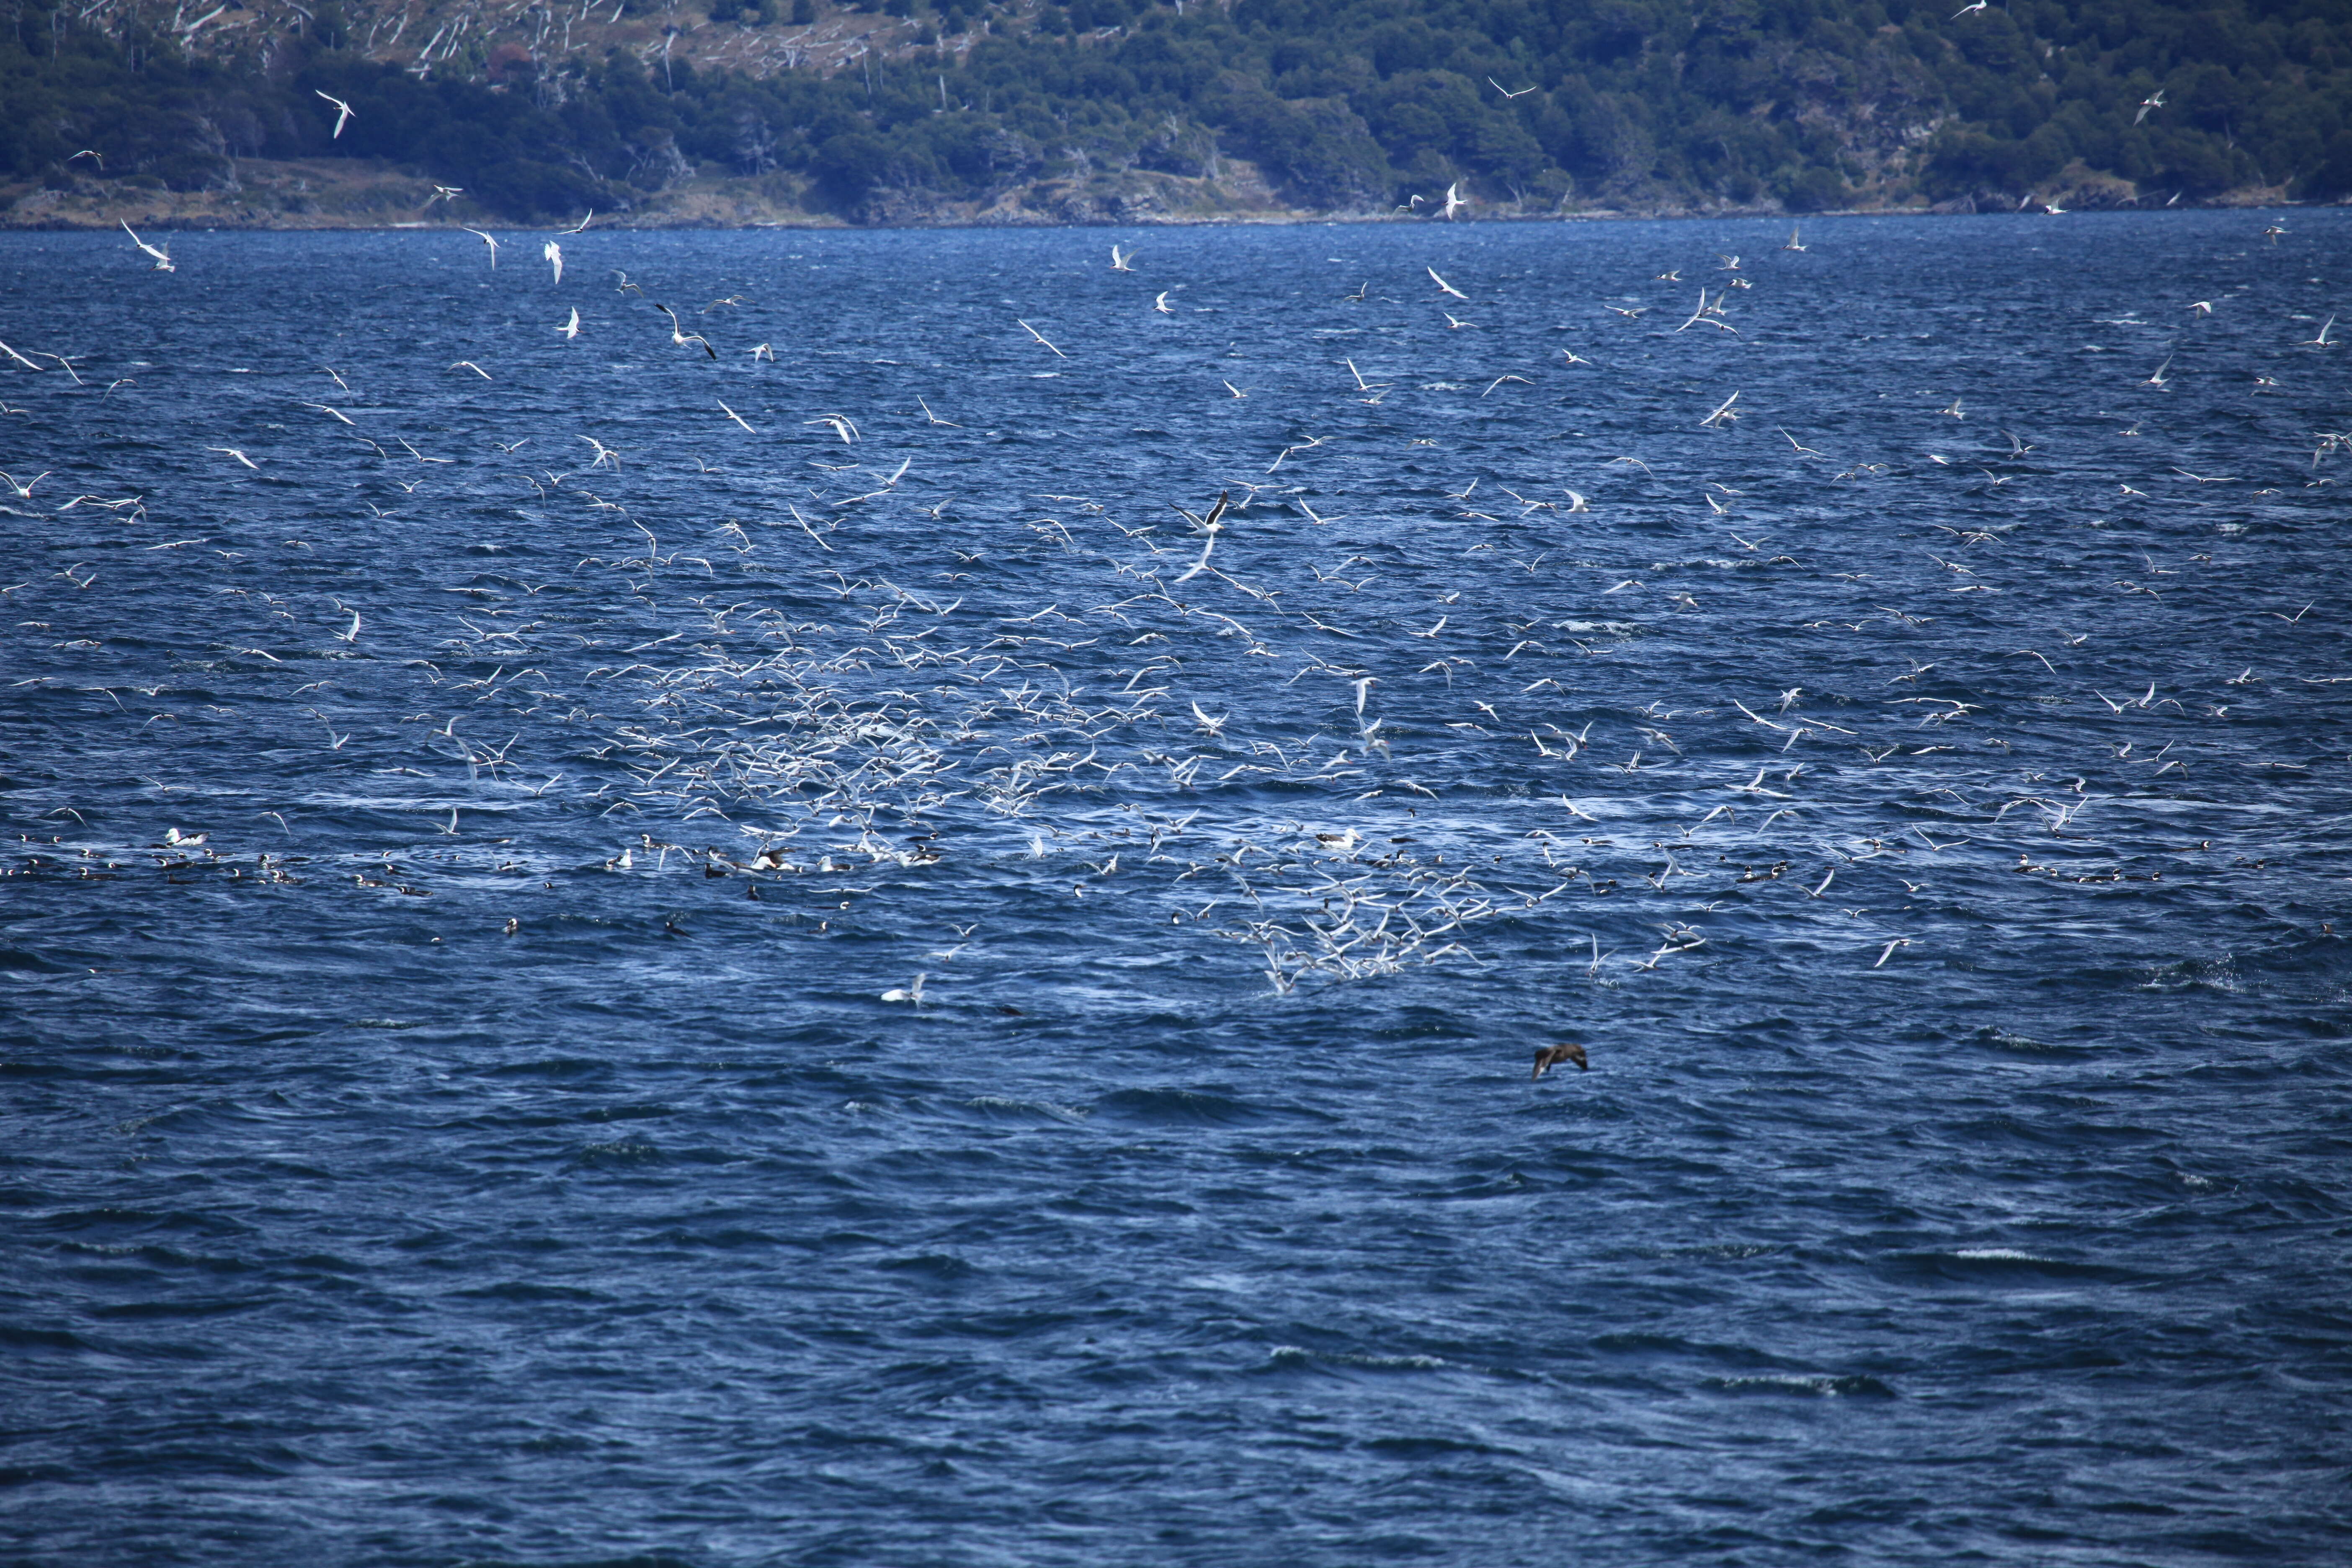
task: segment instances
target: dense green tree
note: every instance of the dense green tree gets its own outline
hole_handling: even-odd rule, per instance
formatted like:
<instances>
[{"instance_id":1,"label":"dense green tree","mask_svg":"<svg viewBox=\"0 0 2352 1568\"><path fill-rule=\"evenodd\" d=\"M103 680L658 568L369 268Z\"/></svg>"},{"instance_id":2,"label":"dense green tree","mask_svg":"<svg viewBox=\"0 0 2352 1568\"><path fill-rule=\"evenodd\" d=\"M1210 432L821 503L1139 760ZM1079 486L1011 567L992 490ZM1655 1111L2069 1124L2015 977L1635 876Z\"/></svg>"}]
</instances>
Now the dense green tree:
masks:
<instances>
[{"instance_id":1,"label":"dense green tree","mask_svg":"<svg viewBox=\"0 0 2352 1568\"><path fill-rule=\"evenodd\" d=\"M410 164L515 217L628 206L700 168L796 178L811 201L861 217L919 211L926 200L986 198L1032 181L1138 168L1201 175L1248 158L1297 205L1373 211L1460 183L1475 198L1542 211L1563 198L1643 205L1778 202L1795 211L1902 200L2018 199L2032 190L2141 188L2193 201L2255 184L2316 200L2352 196L2352 14L2336 0L2033 0L1965 14L1906 0L1307 0L1072 1L1026 13L972 0L874 0L971 44L966 51L908 45L830 77L810 69L755 79L627 58L542 71L525 56L485 55L479 72L413 74L350 52L362 0L339 0L249 69L196 60L135 23L104 32L57 0L0 1L0 173L60 184L92 177L193 189L232 182L240 157L359 155ZM712 19L740 26L814 15L810 0L717 0ZM349 100L360 114L339 141L319 90Z\"/></svg>"}]
</instances>

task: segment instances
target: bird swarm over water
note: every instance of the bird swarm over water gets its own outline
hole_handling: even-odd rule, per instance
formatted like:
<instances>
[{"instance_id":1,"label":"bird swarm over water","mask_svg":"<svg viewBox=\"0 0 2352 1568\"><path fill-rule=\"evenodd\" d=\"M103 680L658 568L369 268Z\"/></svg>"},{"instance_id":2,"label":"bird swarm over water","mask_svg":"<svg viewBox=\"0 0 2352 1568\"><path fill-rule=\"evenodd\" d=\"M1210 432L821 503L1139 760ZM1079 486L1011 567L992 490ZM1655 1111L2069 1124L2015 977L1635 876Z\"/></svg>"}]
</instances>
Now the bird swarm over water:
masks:
<instances>
[{"instance_id":1,"label":"bird swarm over water","mask_svg":"<svg viewBox=\"0 0 2352 1568\"><path fill-rule=\"evenodd\" d=\"M1575 662L1622 646L1637 629L1621 593L1703 614L1695 595L1652 587L1684 561L1616 575L1603 563L1553 556L1590 586L1547 593L1546 550L1578 547L1560 518L1596 510L1584 493L1465 486L1445 494L1451 517L1491 526L1474 544L1337 531L1294 479L1336 438L1350 405L1380 405L1390 388L1343 358L1332 374L1331 424L1177 498L1041 495L1012 539L934 535L954 558L919 562L866 520L909 502L924 431L964 429L925 402L896 465L865 461L871 412L826 410L803 420L833 452L820 483L766 516L679 521L625 497L643 458L576 428L540 433L585 448L585 466L506 476L510 486L600 527L614 543L581 560L558 594L510 578L415 667L446 715L415 715L472 794L431 804L458 840L464 809L505 811L556 788L624 838L607 872L737 879L762 897L841 910L878 879L948 875L979 860L1044 899L1146 903L1156 924L1202 927L1255 952L1276 993L1442 963L1479 964L1484 929L1543 929L1570 894L1653 905L1655 949L1621 955L1584 932L1575 964L1592 984L1619 984L1707 948L1702 916L1746 886L1790 879L1807 913L1843 930L1861 968L1880 969L1919 941L1883 912L1822 900L1894 865L1913 874L2030 821L2055 838L2097 801L2084 780L2036 773L2009 784L1941 739L1979 705L1928 691L1931 663L1895 673L1879 705L1815 713L1801 687L1659 702L1601 734L1576 696ZM1805 563L1730 524L1740 491L1714 482L1698 491L1726 536L1706 566L1764 574ZM2007 528L1992 523L1927 554L1940 592L1987 593ZM350 430L412 495L447 459L323 404L303 404ZM634 303L644 350L716 361L719 347L666 304ZM1612 791L1611 775L1671 773L1678 823L1645 843L1616 835L1660 829ZM1902 816L1871 831L1815 829L1830 810L1885 809L1886 784L1848 782L1891 765L1910 774ZM1377 576L1429 600L1429 624L1351 609ZM1641 310L1610 305L1629 331L1739 332L1723 289L1675 328L1635 327ZM173 869L247 866L174 826L160 849ZM935 1005L961 943L884 1000ZM1737 387L1695 401L1692 426L1719 431L1743 416ZM1006 333L1057 367L1074 353L1008 310ZM51 504L142 520L145 498L79 495ZM336 600L338 658L359 654L371 620ZM2041 865L2026 847L2018 871L2095 883L2131 873ZM2148 689L2099 700L2118 717L2180 701ZM75 371L68 360L0 346L22 374ZM2007 434L2006 474L1979 468L1994 489L2022 472L2032 444ZM709 417L745 440L760 431L713 393ZM422 895L389 861L358 885ZM1473 773L1535 782L1477 786L1473 808L1450 803ZM1433 309L1473 295L1428 268ZM2066 640L2016 651L2055 676ZM1882 604L1865 618L1907 628L1929 617ZM1782 429L1790 462L1836 466ZM1585 1057L1567 1044L1539 1051L1536 1072ZM288 858L260 855L256 878L290 880ZM283 666L284 656L239 645L225 658ZM1169 315L1168 292L1145 282L1138 308ZM1626 454L1604 468L1656 479L1645 459ZM315 707L333 754L352 737ZM2319 433L2314 468L2352 438ZM209 449L267 479L247 449ZM1757 867L1759 847L1795 844L1790 856ZM29 506L44 474L9 487ZM1053 585L1033 595L1008 567Z\"/></svg>"}]
</instances>

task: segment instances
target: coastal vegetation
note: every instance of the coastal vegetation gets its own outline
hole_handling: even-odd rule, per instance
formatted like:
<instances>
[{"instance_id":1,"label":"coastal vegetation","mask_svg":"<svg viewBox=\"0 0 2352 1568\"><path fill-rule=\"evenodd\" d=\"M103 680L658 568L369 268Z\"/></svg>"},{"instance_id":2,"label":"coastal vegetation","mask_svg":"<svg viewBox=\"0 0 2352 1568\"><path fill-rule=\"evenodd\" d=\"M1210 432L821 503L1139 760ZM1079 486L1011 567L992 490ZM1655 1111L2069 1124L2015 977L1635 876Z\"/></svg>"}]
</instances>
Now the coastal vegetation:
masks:
<instances>
[{"instance_id":1,"label":"coastal vegetation","mask_svg":"<svg viewBox=\"0 0 2352 1568\"><path fill-rule=\"evenodd\" d=\"M642 212L697 178L725 177L787 209L873 223L1000 215L1152 219L1213 187L1286 211L1373 215L1460 191L1480 211L1822 209L2352 199L2352 12L2332 0L2021 0L2003 6L1873 0L860 0L866 10L806 0L603 0L591 9L519 0L502 9L371 0L229 0L203 18L146 0L8 0L0 32L0 170L18 192L223 190L250 160L355 159L462 190L466 209L511 218ZM352 106L342 134L326 94Z\"/></svg>"}]
</instances>

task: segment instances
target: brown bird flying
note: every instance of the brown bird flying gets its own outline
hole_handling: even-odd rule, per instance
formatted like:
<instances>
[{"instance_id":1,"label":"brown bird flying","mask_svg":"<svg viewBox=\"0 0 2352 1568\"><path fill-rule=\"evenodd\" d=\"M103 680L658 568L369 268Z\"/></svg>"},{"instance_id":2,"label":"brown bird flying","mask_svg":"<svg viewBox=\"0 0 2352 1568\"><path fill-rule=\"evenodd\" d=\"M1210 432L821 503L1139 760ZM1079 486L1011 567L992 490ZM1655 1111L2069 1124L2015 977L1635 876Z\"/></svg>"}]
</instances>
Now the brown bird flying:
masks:
<instances>
[{"instance_id":1,"label":"brown bird flying","mask_svg":"<svg viewBox=\"0 0 2352 1568\"><path fill-rule=\"evenodd\" d=\"M1571 1042L1562 1042L1537 1049L1532 1078L1539 1080L1551 1068L1563 1062L1572 1062L1581 1070L1589 1070L1589 1061L1583 1046Z\"/></svg>"}]
</instances>

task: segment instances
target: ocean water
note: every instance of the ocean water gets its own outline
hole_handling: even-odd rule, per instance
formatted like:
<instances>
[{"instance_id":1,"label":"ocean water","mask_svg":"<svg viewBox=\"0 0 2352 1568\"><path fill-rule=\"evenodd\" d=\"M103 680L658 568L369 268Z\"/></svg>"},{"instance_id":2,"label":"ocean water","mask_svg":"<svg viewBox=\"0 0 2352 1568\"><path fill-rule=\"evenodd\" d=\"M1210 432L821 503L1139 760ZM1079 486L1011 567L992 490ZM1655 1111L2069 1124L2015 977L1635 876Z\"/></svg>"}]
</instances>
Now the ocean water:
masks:
<instances>
[{"instance_id":1,"label":"ocean water","mask_svg":"<svg viewBox=\"0 0 2352 1568\"><path fill-rule=\"evenodd\" d=\"M165 273L117 236L0 235L0 1555L24 1563L728 1564L2314 1563L2352 1556L2346 1411L2352 1383L2352 908L2348 348L2352 212L1926 219L1762 222L957 233L604 233L476 237L461 233L163 236ZM1530 1080L1537 1048L1566 1040L1590 1056Z\"/></svg>"}]
</instances>

